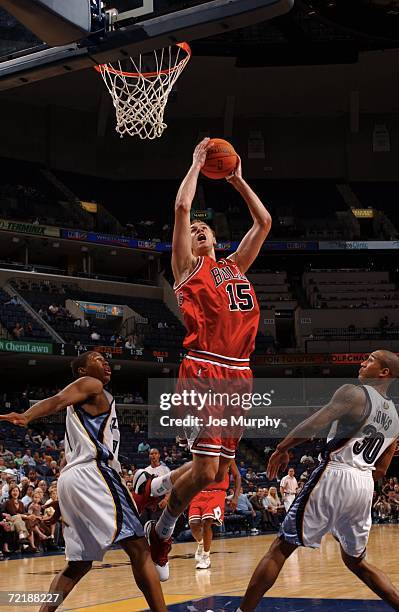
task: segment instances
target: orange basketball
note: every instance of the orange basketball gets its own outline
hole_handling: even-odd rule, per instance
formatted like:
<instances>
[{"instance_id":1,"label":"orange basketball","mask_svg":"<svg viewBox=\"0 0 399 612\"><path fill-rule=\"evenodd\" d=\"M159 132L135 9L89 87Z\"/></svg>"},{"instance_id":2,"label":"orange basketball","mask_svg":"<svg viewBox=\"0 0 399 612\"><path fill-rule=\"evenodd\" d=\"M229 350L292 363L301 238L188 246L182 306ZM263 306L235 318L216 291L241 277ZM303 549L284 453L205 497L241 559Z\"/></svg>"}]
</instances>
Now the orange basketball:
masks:
<instances>
[{"instance_id":1,"label":"orange basketball","mask_svg":"<svg viewBox=\"0 0 399 612\"><path fill-rule=\"evenodd\" d=\"M232 145L224 139L214 138L211 141L211 148L208 149L206 161L201 171L206 177L213 179L221 179L230 175L235 169L237 165L238 159L237 155Z\"/></svg>"}]
</instances>

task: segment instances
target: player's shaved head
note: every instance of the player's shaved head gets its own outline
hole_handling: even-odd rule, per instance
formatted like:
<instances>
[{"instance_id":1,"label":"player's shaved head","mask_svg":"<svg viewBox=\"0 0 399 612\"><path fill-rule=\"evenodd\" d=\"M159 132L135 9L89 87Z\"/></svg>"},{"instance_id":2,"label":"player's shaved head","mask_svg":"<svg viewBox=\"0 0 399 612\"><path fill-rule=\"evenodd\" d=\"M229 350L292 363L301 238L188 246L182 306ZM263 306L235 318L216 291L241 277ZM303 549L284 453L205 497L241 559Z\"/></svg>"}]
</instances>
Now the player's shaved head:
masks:
<instances>
[{"instance_id":1,"label":"player's shaved head","mask_svg":"<svg viewBox=\"0 0 399 612\"><path fill-rule=\"evenodd\" d=\"M386 350L378 350L373 352L373 356L379 361L383 368L389 369L389 378L399 378L399 357L396 353Z\"/></svg>"}]
</instances>

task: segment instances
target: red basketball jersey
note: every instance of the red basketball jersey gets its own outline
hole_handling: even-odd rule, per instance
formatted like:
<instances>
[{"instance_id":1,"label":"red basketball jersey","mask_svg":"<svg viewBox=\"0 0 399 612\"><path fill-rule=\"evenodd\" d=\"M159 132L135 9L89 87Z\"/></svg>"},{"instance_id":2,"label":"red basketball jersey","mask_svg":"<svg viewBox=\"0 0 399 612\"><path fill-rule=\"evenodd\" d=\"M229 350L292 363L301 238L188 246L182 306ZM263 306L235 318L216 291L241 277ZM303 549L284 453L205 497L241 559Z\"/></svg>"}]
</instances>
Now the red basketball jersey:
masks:
<instances>
[{"instance_id":1,"label":"red basketball jersey","mask_svg":"<svg viewBox=\"0 0 399 612\"><path fill-rule=\"evenodd\" d=\"M208 256L200 256L194 269L189 277L175 287L178 304L182 312L187 332L183 345L187 349L207 352L216 355L239 359L248 359L254 349L259 320L259 308L253 287L245 275L241 273L235 262L229 259L214 260Z\"/></svg>"}]
</instances>

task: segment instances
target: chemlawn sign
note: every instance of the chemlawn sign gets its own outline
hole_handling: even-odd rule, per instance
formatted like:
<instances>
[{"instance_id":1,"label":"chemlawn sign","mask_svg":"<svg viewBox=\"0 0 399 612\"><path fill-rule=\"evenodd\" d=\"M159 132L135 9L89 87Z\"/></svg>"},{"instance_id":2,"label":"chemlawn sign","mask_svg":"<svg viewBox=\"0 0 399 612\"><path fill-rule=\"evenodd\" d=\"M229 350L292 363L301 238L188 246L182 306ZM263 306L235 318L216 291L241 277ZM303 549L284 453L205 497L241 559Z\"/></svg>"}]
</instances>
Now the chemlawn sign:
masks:
<instances>
[{"instance_id":1,"label":"chemlawn sign","mask_svg":"<svg viewBox=\"0 0 399 612\"><path fill-rule=\"evenodd\" d=\"M20 353L46 354L48 355L53 354L53 347L51 343L50 343L19 341L4 339L0 339L0 351Z\"/></svg>"}]
</instances>

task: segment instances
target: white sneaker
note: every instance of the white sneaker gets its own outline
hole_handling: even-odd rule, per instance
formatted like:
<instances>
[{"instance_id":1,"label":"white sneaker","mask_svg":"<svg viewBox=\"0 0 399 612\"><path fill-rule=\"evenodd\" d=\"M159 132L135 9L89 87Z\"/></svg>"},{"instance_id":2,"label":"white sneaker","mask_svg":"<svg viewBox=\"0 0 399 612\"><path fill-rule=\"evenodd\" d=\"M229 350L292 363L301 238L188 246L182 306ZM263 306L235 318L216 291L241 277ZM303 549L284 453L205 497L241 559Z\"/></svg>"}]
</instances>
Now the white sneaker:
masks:
<instances>
[{"instance_id":1,"label":"white sneaker","mask_svg":"<svg viewBox=\"0 0 399 612\"><path fill-rule=\"evenodd\" d=\"M211 561L209 553L208 555L203 554L199 561L198 561L196 565L196 569L208 569L211 565Z\"/></svg>"},{"instance_id":2,"label":"white sneaker","mask_svg":"<svg viewBox=\"0 0 399 612\"><path fill-rule=\"evenodd\" d=\"M257 535L259 532L259 530L255 528L253 528L252 530L251 528L250 534L253 535Z\"/></svg>"},{"instance_id":3,"label":"white sneaker","mask_svg":"<svg viewBox=\"0 0 399 612\"><path fill-rule=\"evenodd\" d=\"M195 554L195 561L198 562L200 561L203 555L203 544L198 544Z\"/></svg>"}]
</instances>

